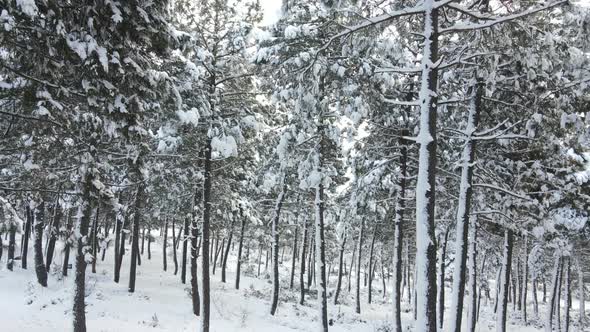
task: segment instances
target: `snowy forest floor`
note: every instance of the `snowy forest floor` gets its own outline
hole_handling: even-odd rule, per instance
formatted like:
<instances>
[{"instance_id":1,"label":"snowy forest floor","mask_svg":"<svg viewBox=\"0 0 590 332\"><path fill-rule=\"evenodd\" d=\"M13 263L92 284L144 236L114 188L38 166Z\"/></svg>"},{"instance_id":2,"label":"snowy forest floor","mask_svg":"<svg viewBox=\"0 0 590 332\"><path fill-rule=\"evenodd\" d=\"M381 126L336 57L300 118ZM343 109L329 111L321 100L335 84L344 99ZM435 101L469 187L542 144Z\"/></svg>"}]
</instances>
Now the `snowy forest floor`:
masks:
<instances>
[{"instance_id":1,"label":"snowy forest floor","mask_svg":"<svg viewBox=\"0 0 590 332\"><path fill-rule=\"evenodd\" d=\"M158 242L152 244L152 260L147 260L147 249L138 268L136 293L127 293L129 250L125 255L119 284L113 282L113 248L108 249L105 261L98 261L96 274L91 273L90 265L87 270L87 327L90 332L179 331L199 331L199 320L192 313L191 301L189 297L190 283L190 271L187 265L187 285L180 284L180 274L174 275L174 267L170 249L167 272L162 270L162 248L158 237ZM318 328L316 300L307 296L305 306L299 305L298 274L293 291L288 289L291 265L286 256L281 268L281 292L277 316L269 315L272 285L264 266L264 257L260 279L256 277L256 264L257 252L250 251L250 262L243 265L240 291L235 289L235 258L229 255L227 283L220 282L221 269L217 268L216 275L212 275L211 294L212 315L211 320L212 331L274 331L312 331ZM14 272L8 271L4 259L0 267L0 300L1 332L18 332L67 331L71 329L71 309L74 271L70 270L68 277L61 278L55 273L50 273L49 286L43 289L36 281L32 251L32 247L29 252L29 270L21 269L19 260L15 262ZM354 282L351 295L348 291L348 279L343 277L342 304L335 306L330 296L329 319L334 320L330 331L391 331L391 296L383 297L381 280L373 280L373 304L367 304L367 288L361 284L362 308L360 316L354 312ZM535 318L529 303L530 318L527 327L509 303L509 318L507 331L531 332L542 330L544 307L541 303L541 319ZM492 300L486 305L483 299L480 317L476 331L495 331L495 318ZM413 317L409 303L403 301L402 322L405 330L412 331ZM329 294L335 288L336 276L331 276L329 286ZM571 331L590 331L590 327L582 328L573 323ZM62 259L60 251L56 250L55 264L61 265ZM574 303L572 321L577 320L576 304ZM387 283L387 291L391 290L391 285ZM70 263L74 261L73 250ZM180 261L181 248L178 252Z\"/></svg>"}]
</instances>

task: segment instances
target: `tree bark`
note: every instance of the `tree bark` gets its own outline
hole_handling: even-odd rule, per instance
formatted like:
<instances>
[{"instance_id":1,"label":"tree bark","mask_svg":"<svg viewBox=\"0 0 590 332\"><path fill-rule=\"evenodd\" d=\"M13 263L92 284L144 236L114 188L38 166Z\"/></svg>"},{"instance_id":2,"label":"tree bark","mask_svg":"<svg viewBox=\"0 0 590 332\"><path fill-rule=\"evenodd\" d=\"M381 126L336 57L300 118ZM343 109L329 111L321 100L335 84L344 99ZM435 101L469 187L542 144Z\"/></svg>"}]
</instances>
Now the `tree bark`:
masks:
<instances>
[{"instance_id":1,"label":"tree bark","mask_svg":"<svg viewBox=\"0 0 590 332\"><path fill-rule=\"evenodd\" d=\"M281 187L280 186L281 190L277 198L272 220L272 244L273 248L272 255L273 281L273 285L272 300L270 314L275 315L278 304L279 292L279 232L278 225L280 217L281 208L286 194L286 182L285 175L283 175Z\"/></svg>"},{"instance_id":2,"label":"tree bark","mask_svg":"<svg viewBox=\"0 0 590 332\"><path fill-rule=\"evenodd\" d=\"M233 233L236 219L237 219L235 210L232 214L232 221L231 219L229 234L226 248L225 252L223 256L221 270L221 280L224 284L226 281L226 273L227 261L231 247L233 237Z\"/></svg>"},{"instance_id":3,"label":"tree bark","mask_svg":"<svg viewBox=\"0 0 590 332\"><path fill-rule=\"evenodd\" d=\"M177 275L178 271L178 266L177 247L177 240L175 228L175 220L173 217L172 222L172 232L173 246L172 250L173 250L174 273L174 275Z\"/></svg>"},{"instance_id":4,"label":"tree bark","mask_svg":"<svg viewBox=\"0 0 590 332\"><path fill-rule=\"evenodd\" d=\"M439 254L438 290L438 302L437 306L438 326L441 331L443 327L445 308L445 270L445 263L449 232L450 232L450 226L447 226L444 236L442 241L438 241L442 244Z\"/></svg>"},{"instance_id":5,"label":"tree bark","mask_svg":"<svg viewBox=\"0 0 590 332\"><path fill-rule=\"evenodd\" d=\"M524 237L523 254L522 259L523 263L522 268L522 300L521 298L522 305L522 309L523 319L526 325L527 321L527 307L528 285L528 272L529 274L528 267L528 237L525 233Z\"/></svg>"},{"instance_id":6,"label":"tree bark","mask_svg":"<svg viewBox=\"0 0 590 332\"><path fill-rule=\"evenodd\" d=\"M578 276L578 291L579 313L578 322L581 327L585 322L585 294L584 279L584 275L580 261L578 257L576 257L576 265Z\"/></svg>"},{"instance_id":7,"label":"tree bark","mask_svg":"<svg viewBox=\"0 0 590 332\"><path fill-rule=\"evenodd\" d=\"M316 225L315 229L316 255L316 269L319 273L319 280L318 300L320 308L321 331L328 332L327 296L326 262L325 249L324 220L324 186L321 180L316 189L315 207L316 211ZM320 148L320 160L319 171L322 172L322 148ZM319 145L322 146L323 138Z\"/></svg>"},{"instance_id":8,"label":"tree bark","mask_svg":"<svg viewBox=\"0 0 590 332\"><path fill-rule=\"evenodd\" d=\"M240 207L240 214L241 224L239 241L237 258L236 269L236 275L235 288L239 290L240 284L240 280L242 260L242 252L245 233L247 219L244 216L242 207ZM292 273L291 280L291 284L293 281L293 275Z\"/></svg>"},{"instance_id":9,"label":"tree bark","mask_svg":"<svg viewBox=\"0 0 590 332\"><path fill-rule=\"evenodd\" d=\"M198 242L197 244L198 230L197 219L195 215L192 215L190 228L191 234L190 242L191 244L190 258L191 266L191 285L192 303L193 311L194 315L199 316L200 314L200 297L198 285L197 266L197 260L199 253ZM194 201L194 205L198 206L202 197L199 191L200 190L196 190Z\"/></svg>"},{"instance_id":10,"label":"tree bark","mask_svg":"<svg viewBox=\"0 0 590 332\"><path fill-rule=\"evenodd\" d=\"M26 216L25 231L23 236L21 257L21 266L23 269L27 269L28 259L28 244L32 229L33 217L33 213L28 205L27 205L25 210Z\"/></svg>"},{"instance_id":11,"label":"tree bark","mask_svg":"<svg viewBox=\"0 0 590 332\"><path fill-rule=\"evenodd\" d=\"M70 240L71 226L72 228L71 221L71 215L69 211L67 212L66 223L66 235L64 240L65 244L64 251L64 257L62 267L62 273L63 277L68 275L69 261L70 251L71 245Z\"/></svg>"},{"instance_id":12,"label":"tree bark","mask_svg":"<svg viewBox=\"0 0 590 332\"><path fill-rule=\"evenodd\" d=\"M163 238L162 247L163 253L162 251L163 267L163 271L167 271L167 256L166 252L167 246L168 224L168 220L169 219L165 218L164 225Z\"/></svg>"},{"instance_id":13,"label":"tree bark","mask_svg":"<svg viewBox=\"0 0 590 332\"><path fill-rule=\"evenodd\" d=\"M473 136L479 124L479 117L481 106L482 88L481 84L477 83L471 88L472 97L470 101L467 125L464 131L466 141L462 152L461 161L461 177L459 197L456 221L455 254L453 281L453 290L451 294L451 302L448 332L460 332L461 328L463 308L463 301L465 290L466 279L468 242L469 216L471 211L472 193L472 181L475 164L476 144Z\"/></svg>"},{"instance_id":14,"label":"tree bark","mask_svg":"<svg viewBox=\"0 0 590 332\"><path fill-rule=\"evenodd\" d=\"M38 283L43 287L47 287L47 271L45 265L43 254L42 245L42 240L43 232L45 221L45 203L42 201L34 210L34 250L35 270Z\"/></svg>"},{"instance_id":15,"label":"tree bark","mask_svg":"<svg viewBox=\"0 0 590 332\"><path fill-rule=\"evenodd\" d=\"M376 228L375 226L373 233L371 241L368 268L368 303L371 304L372 302L372 293L373 269L374 247L376 235Z\"/></svg>"},{"instance_id":16,"label":"tree bark","mask_svg":"<svg viewBox=\"0 0 590 332\"><path fill-rule=\"evenodd\" d=\"M181 283L184 284L186 283L186 274L187 262L188 248L189 226L189 222L188 217L185 217L184 222L184 236L182 240L183 241L182 248L182 254L181 275Z\"/></svg>"},{"instance_id":17,"label":"tree bark","mask_svg":"<svg viewBox=\"0 0 590 332\"><path fill-rule=\"evenodd\" d=\"M553 317L555 314L555 310L557 299L557 294L559 291L558 285L559 283L559 275L561 270L562 258L558 255L555 259L555 263L553 271L553 282L551 285L551 295L549 299L549 302L547 306L547 320L545 323L545 331L549 332L553 331Z\"/></svg>"},{"instance_id":18,"label":"tree bark","mask_svg":"<svg viewBox=\"0 0 590 332\"><path fill-rule=\"evenodd\" d=\"M305 295L305 279L304 281L305 276L306 254L307 249L308 237L307 221L308 220L304 219L303 226L302 246L301 253L300 266L301 264L300 273L300 305L304 305Z\"/></svg>"},{"instance_id":19,"label":"tree bark","mask_svg":"<svg viewBox=\"0 0 590 332\"><path fill-rule=\"evenodd\" d=\"M358 241L358 255L356 265L356 305L355 310L357 314L361 314L360 299L360 294L361 272L361 265L362 251L362 247L364 227L364 220L361 219L360 231Z\"/></svg>"},{"instance_id":20,"label":"tree bark","mask_svg":"<svg viewBox=\"0 0 590 332\"><path fill-rule=\"evenodd\" d=\"M91 242L92 240L92 270L91 268L92 273L96 273L97 249L98 251L98 226L100 210L100 199L97 204L96 210L96 214L92 227Z\"/></svg>"},{"instance_id":21,"label":"tree bark","mask_svg":"<svg viewBox=\"0 0 590 332\"><path fill-rule=\"evenodd\" d=\"M469 274L468 286L469 296L468 298L469 302L467 318L467 332L475 332L477 317L477 264L476 260L477 254L477 232L475 219L472 218L469 231L469 250L468 254L469 258Z\"/></svg>"},{"instance_id":22,"label":"tree bark","mask_svg":"<svg viewBox=\"0 0 590 332\"><path fill-rule=\"evenodd\" d=\"M340 248L339 256L338 271L338 275L336 288L334 298L334 305L338 305L338 298L340 293L342 281L343 274L343 270L344 254L347 237L347 229L345 228L342 235L342 240Z\"/></svg>"},{"instance_id":23,"label":"tree bark","mask_svg":"<svg viewBox=\"0 0 590 332\"><path fill-rule=\"evenodd\" d=\"M290 282L289 289L293 289L294 284L294 280L296 265L297 256L298 238L298 228L296 225L294 233L294 239L293 243L291 269Z\"/></svg>"},{"instance_id":24,"label":"tree bark","mask_svg":"<svg viewBox=\"0 0 590 332\"><path fill-rule=\"evenodd\" d=\"M59 204L59 195L56 199L54 210L53 221L51 226L49 230L49 241L47 246L46 261L46 267L47 271L50 271L51 265L53 259L57 237L59 233L60 221L62 214L61 208Z\"/></svg>"},{"instance_id":25,"label":"tree bark","mask_svg":"<svg viewBox=\"0 0 590 332\"><path fill-rule=\"evenodd\" d=\"M569 332L570 320L571 295L571 260L568 256L566 259L565 278L565 297L566 295L565 303L564 328L564 332Z\"/></svg>"},{"instance_id":26,"label":"tree bark","mask_svg":"<svg viewBox=\"0 0 590 332\"><path fill-rule=\"evenodd\" d=\"M14 261L16 242L16 231L17 227L15 224L11 224L8 231L9 238L8 242L7 261L7 269L11 271L13 271Z\"/></svg>"},{"instance_id":27,"label":"tree bark","mask_svg":"<svg viewBox=\"0 0 590 332\"><path fill-rule=\"evenodd\" d=\"M86 332L85 299L85 280L87 263L84 256L88 253L87 242L87 237L89 229L92 209L91 200L91 191L93 187L93 183L94 177L91 171L87 170L84 176L84 180L82 196L82 203L78 214L80 217L77 238L77 243L75 285L73 307L73 328L74 332Z\"/></svg>"},{"instance_id":28,"label":"tree bark","mask_svg":"<svg viewBox=\"0 0 590 332\"><path fill-rule=\"evenodd\" d=\"M434 229L435 219L436 152L437 148L436 130L437 116L437 97L438 71L434 66L438 61L438 10L435 6L434 1L425 2L424 15L424 44L422 58L422 77L419 97L420 109L419 132L417 136L417 141L419 145L419 156L416 195L416 273L415 279L417 316L416 330L422 332L436 332L437 328L436 319L436 253Z\"/></svg>"},{"instance_id":29,"label":"tree bark","mask_svg":"<svg viewBox=\"0 0 590 332\"><path fill-rule=\"evenodd\" d=\"M116 212L115 231L114 260L114 282L119 283L121 262L119 258L121 254L120 252L121 242L121 236L123 232L124 222L126 220L125 215L125 211L121 209ZM118 204L121 204L121 200L119 196Z\"/></svg>"},{"instance_id":30,"label":"tree bark","mask_svg":"<svg viewBox=\"0 0 590 332\"><path fill-rule=\"evenodd\" d=\"M212 151L211 138L207 139L204 161L205 159L203 174L204 178L203 193L203 208L202 206L203 216L202 243L202 283L203 295L202 304L203 316L201 322L201 332L209 332L210 310L210 286L209 263L210 235L210 228L211 198L211 184L212 180L211 165ZM213 76L213 82L215 82L215 78Z\"/></svg>"},{"instance_id":31,"label":"tree bark","mask_svg":"<svg viewBox=\"0 0 590 332\"><path fill-rule=\"evenodd\" d=\"M496 328L496 332L506 332L507 303L509 290L509 283L511 272L512 253L513 243L513 233L511 229L506 229L504 239L504 253L503 257L501 278L498 304L498 308Z\"/></svg>"},{"instance_id":32,"label":"tree bark","mask_svg":"<svg viewBox=\"0 0 590 332\"><path fill-rule=\"evenodd\" d=\"M135 291L136 277L136 272L137 264L139 253L139 230L141 218L141 214L143 213L143 199L145 187L143 180L138 186L135 201L133 223L132 247L131 249L130 272L129 282L128 286L128 290L131 294ZM139 167L138 165L137 173L140 174ZM135 162L139 164L139 161Z\"/></svg>"}]
</instances>

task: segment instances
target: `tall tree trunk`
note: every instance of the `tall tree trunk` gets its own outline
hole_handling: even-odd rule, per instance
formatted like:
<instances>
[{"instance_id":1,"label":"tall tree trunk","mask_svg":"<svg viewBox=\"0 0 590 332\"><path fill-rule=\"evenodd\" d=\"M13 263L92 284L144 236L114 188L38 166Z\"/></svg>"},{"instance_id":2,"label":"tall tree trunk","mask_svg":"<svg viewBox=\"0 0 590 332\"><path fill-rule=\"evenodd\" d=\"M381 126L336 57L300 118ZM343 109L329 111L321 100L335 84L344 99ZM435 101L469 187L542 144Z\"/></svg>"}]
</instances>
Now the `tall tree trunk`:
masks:
<instances>
[{"instance_id":1,"label":"tall tree trunk","mask_svg":"<svg viewBox=\"0 0 590 332\"><path fill-rule=\"evenodd\" d=\"M315 205L316 215L315 239L316 245L316 269L319 274L319 282L318 297L321 325L321 331L328 332L327 296L326 262L325 249L324 220L324 186L321 180L316 189ZM319 170L321 174L323 165L322 167L323 156L322 158L323 149L319 148L320 154L319 159L320 161ZM324 139L323 138L319 145L322 147Z\"/></svg>"},{"instance_id":2,"label":"tall tree trunk","mask_svg":"<svg viewBox=\"0 0 590 332\"><path fill-rule=\"evenodd\" d=\"M233 233L236 219L237 219L235 211L232 214L232 219L230 224L230 228L226 249L223 257L221 269L221 280L224 284L226 281L226 273L227 261L231 247L233 237Z\"/></svg>"},{"instance_id":3,"label":"tall tree trunk","mask_svg":"<svg viewBox=\"0 0 590 332\"><path fill-rule=\"evenodd\" d=\"M351 258L350 267L349 271L348 272L348 292L350 295L352 288L352 272L355 266L357 249L353 248L353 254Z\"/></svg>"},{"instance_id":4,"label":"tall tree trunk","mask_svg":"<svg viewBox=\"0 0 590 332\"><path fill-rule=\"evenodd\" d=\"M372 302L372 293L373 269L374 247L376 235L376 228L375 226L373 233L371 241L368 268L368 303L371 304Z\"/></svg>"},{"instance_id":5,"label":"tall tree trunk","mask_svg":"<svg viewBox=\"0 0 590 332\"><path fill-rule=\"evenodd\" d=\"M423 332L436 332L437 328L436 319L436 253L434 229L435 206L436 152L437 96L438 71L434 65L438 60L438 10L435 6L434 1L426 1L424 11L424 42L422 58L422 75L420 92L419 96L420 108L419 132L417 136L417 141L419 145L419 156L416 195L416 273L415 279L417 315L416 331Z\"/></svg>"},{"instance_id":6,"label":"tall tree trunk","mask_svg":"<svg viewBox=\"0 0 590 332\"><path fill-rule=\"evenodd\" d=\"M183 241L182 248L182 254L181 275L181 280L182 284L186 284L186 273L188 249L189 226L189 221L187 216L184 219L184 236L182 240Z\"/></svg>"},{"instance_id":7,"label":"tall tree trunk","mask_svg":"<svg viewBox=\"0 0 590 332\"><path fill-rule=\"evenodd\" d=\"M129 222L130 214L128 210L124 211L124 217L123 222L121 228L119 243L119 247L117 261L118 259L118 266L117 264L118 269L115 273L115 282L119 282L120 271L122 267L122 263L125 252L126 230L125 228L129 226Z\"/></svg>"},{"instance_id":8,"label":"tall tree trunk","mask_svg":"<svg viewBox=\"0 0 590 332\"><path fill-rule=\"evenodd\" d=\"M96 273L97 249L98 251L98 226L100 210L100 199L97 204L95 218L92 227L92 231L91 238L92 244L91 248L92 252L92 270L91 268L92 273Z\"/></svg>"},{"instance_id":9,"label":"tall tree trunk","mask_svg":"<svg viewBox=\"0 0 590 332\"><path fill-rule=\"evenodd\" d=\"M142 237L141 246L141 250L140 254L143 255L144 253L145 243L146 233L146 229L144 226L142 229Z\"/></svg>"},{"instance_id":10,"label":"tall tree trunk","mask_svg":"<svg viewBox=\"0 0 590 332\"><path fill-rule=\"evenodd\" d=\"M584 279L584 275L581 264L579 259L576 255L576 267L578 275L578 291L579 313L578 322L581 327L585 322L585 294Z\"/></svg>"},{"instance_id":11,"label":"tall tree trunk","mask_svg":"<svg viewBox=\"0 0 590 332\"><path fill-rule=\"evenodd\" d=\"M35 217L34 218L34 250L35 270L38 283L43 287L47 287L47 271L45 265L43 254L42 243L42 239L44 226L45 212L45 203L42 201L34 210Z\"/></svg>"},{"instance_id":12,"label":"tall tree trunk","mask_svg":"<svg viewBox=\"0 0 590 332\"><path fill-rule=\"evenodd\" d=\"M293 289L294 284L294 280L296 265L297 256L298 238L298 227L296 226L294 233L294 237L292 253L292 259L290 281L289 289Z\"/></svg>"},{"instance_id":13,"label":"tall tree trunk","mask_svg":"<svg viewBox=\"0 0 590 332\"><path fill-rule=\"evenodd\" d=\"M438 298L437 312L438 320L438 328L442 331L443 327L445 308L445 263L449 232L450 232L450 226L447 226L446 230L442 239L443 240L438 243L442 244L439 253L439 264L437 292L438 294L437 298Z\"/></svg>"},{"instance_id":14,"label":"tall tree trunk","mask_svg":"<svg viewBox=\"0 0 590 332\"><path fill-rule=\"evenodd\" d=\"M215 272L219 255L223 252L224 252L226 238L225 240L225 236L222 240L222 244L221 245L216 251L214 257L213 264L212 273L215 274Z\"/></svg>"},{"instance_id":15,"label":"tall tree trunk","mask_svg":"<svg viewBox=\"0 0 590 332\"><path fill-rule=\"evenodd\" d=\"M304 219L303 226L302 246L301 253L300 266L301 264L300 273L300 304L303 305L305 297L305 283L304 279L305 275L306 255L308 239L307 221L308 220Z\"/></svg>"},{"instance_id":16,"label":"tall tree trunk","mask_svg":"<svg viewBox=\"0 0 590 332\"><path fill-rule=\"evenodd\" d=\"M168 220L169 219L165 218L164 232L163 237L163 250L162 254L163 258L163 271L167 271L167 255L166 251L167 247L168 224Z\"/></svg>"},{"instance_id":17,"label":"tall tree trunk","mask_svg":"<svg viewBox=\"0 0 590 332\"><path fill-rule=\"evenodd\" d=\"M334 305L338 305L338 298L340 293L342 281L343 271L344 254L347 237L347 230L346 227L343 231L342 238L339 255L338 271L338 275L336 288L334 298Z\"/></svg>"},{"instance_id":18,"label":"tall tree trunk","mask_svg":"<svg viewBox=\"0 0 590 332\"><path fill-rule=\"evenodd\" d=\"M521 298L522 305L522 309L523 319L526 325L527 321L527 313L528 279L528 237L525 233L524 237L523 254L522 259L523 263L522 268L522 300Z\"/></svg>"},{"instance_id":19,"label":"tall tree trunk","mask_svg":"<svg viewBox=\"0 0 590 332\"><path fill-rule=\"evenodd\" d=\"M141 218L141 214L143 213L143 199L145 187L143 180L138 186L135 201L133 223L132 247L131 249L130 272L129 282L128 287L128 291L132 294L135 290L136 276L136 272L137 264L139 253L139 230ZM137 172L141 178L140 166L136 166L138 167ZM139 164L139 160L135 162Z\"/></svg>"},{"instance_id":20,"label":"tall tree trunk","mask_svg":"<svg viewBox=\"0 0 590 332\"><path fill-rule=\"evenodd\" d=\"M498 304L498 308L496 328L496 332L506 332L507 303L509 290L509 283L511 272L512 253L513 243L513 231L509 229L506 229L504 239L504 248L501 277Z\"/></svg>"},{"instance_id":21,"label":"tall tree trunk","mask_svg":"<svg viewBox=\"0 0 590 332\"><path fill-rule=\"evenodd\" d=\"M51 265L53 259L57 237L59 233L60 221L62 214L61 208L59 204L59 194L56 199L55 206L53 212L53 221L51 226L49 230L49 241L47 246L46 261L46 267L47 271L50 271Z\"/></svg>"},{"instance_id":22,"label":"tall tree trunk","mask_svg":"<svg viewBox=\"0 0 590 332\"><path fill-rule=\"evenodd\" d=\"M568 256L566 259L565 278L565 310L564 321L565 319L564 326L564 332L569 332L570 320L571 295L571 260Z\"/></svg>"},{"instance_id":23,"label":"tall tree trunk","mask_svg":"<svg viewBox=\"0 0 590 332\"><path fill-rule=\"evenodd\" d=\"M28 257L28 245L31 232L32 228L33 218L33 213L27 204L25 211L26 215L25 231L22 239L21 256L21 266L23 269L27 269Z\"/></svg>"},{"instance_id":24,"label":"tall tree trunk","mask_svg":"<svg viewBox=\"0 0 590 332\"><path fill-rule=\"evenodd\" d=\"M557 288L557 297L555 305L555 316L556 320L555 325L556 330L559 332L561 331L561 315L560 311L561 307L561 297L562 291L563 275L563 271L565 263L566 258L562 258L562 262L559 270Z\"/></svg>"},{"instance_id":25,"label":"tall tree trunk","mask_svg":"<svg viewBox=\"0 0 590 332\"><path fill-rule=\"evenodd\" d=\"M462 319L463 306L463 302L466 280L468 242L469 216L471 211L472 191L472 179L475 166L475 162L476 144L473 137L479 124L479 117L481 106L482 89L481 84L477 83L471 89L472 96L470 101L468 118L466 127L464 133L466 141L462 152L461 161L461 179L456 221L455 254L453 277L453 290L451 294L451 299L450 316L448 321L449 325L448 331L453 332L460 332Z\"/></svg>"},{"instance_id":26,"label":"tall tree trunk","mask_svg":"<svg viewBox=\"0 0 590 332\"><path fill-rule=\"evenodd\" d=\"M80 216L77 228L80 234L76 234L77 238L77 243L75 285L73 307L73 328L74 332L86 332L85 299L85 284L86 268L87 264L85 260L85 256L88 252L87 244L87 239L90 223L92 209L91 200L91 192L93 185L94 177L91 171L87 170L85 173L84 178L81 207L78 216Z\"/></svg>"},{"instance_id":27,"label":"tall tree trunk","mask_svg":"<svg viewBox=\"0 0 590 332\"><path fill-rule=\"evenodd\" d=\"M174 275L177 275L178 271L178 266L177 247L177 240L175 228L175 220L173 217L172 222L172 232L173 246L172 250L173 250L174 273Z\"/></svg>"},{"instance_id":28,"label":"tall tree trunk","mask_svg":"<svg viewBox=\"0 0 590 332\"><path fill-rule=\"evenodd\" d=\"M407 140L402 137L409 136L409 131L405 128L401 130L399 142L400 148L400 172L398 178L398 182L399 190L396 202L394 223L393 264L394 273L393 274L393 292L392 297L394 321L393 332L402 332L401 315L401 303L402 291L401 287L403 267L402 266L402 242L403 240L402 225L404 215L405 203L406 180L407 176L407 157L408 155Z\"/></svg>"},{"instance_id":29,"label":"tall tree trunk","mask_svg":"<svg viewBox=\"0 0 590 332\"><path fill-rule=\"evenodd\" d=\"M124 222L126 219L125 214L127 213L122 209L118 209L120 210L116 212L115 231L114 260L114 282L119 283L120 274L121 262L119 258L121 254L120 252L121 242L121 236L123 233ZM119 196L119 204L121 204L121 200Z\"/></svg>"},{"instance_id":30,"label":"tall tree trunk","mask_svg":"<svg viewBox=\"0 0 590 332\"><path fill-rule=\"evenodd\" d=\"M11 224L9 227L8 233L9 237L8 243L7 260L7 269L11 271L13 271L14 261L16 242L16 231L17 227L15 224Z\"/></svg>"},{"instance_id":31,"label":"tall tree trunk","mask_svg":"<svg viewBox=\"0 0 590 332\"><path fill-rule=\"evenodd\" d=\"M190 254L191 270L191 287L192 303L193 311L194 315L199 316L200 314L200 297L198 285L197 264L197 259L199 254L199 250L197 241L198 235L198 227L196 215L191 214L191 223L190 228L191 236L190 240L191 248ZM200 185L195 193L194 200L194 206L198 206L202 198L202 193Z\"/></svg>"},{"instance_id":32,"label":"tall tree trunk","mask_svg":"<svg viewBox=\"0 0 590 332\"><path fill-rule=\"evenodd\" d=\"M63 277L68 275L69 262L70 250L71 246L70 237L72 225L71 222L71 215L70 211L67 212L66 223L66 235L64 240L65 244L64 251L64 255L62 267L62 273Z\"/></svg>"},{"instance_id":33,"label":"tall tree trunk","mask_svg":"<svg viewBox=\"0 0 590 332\"><path fill-rule=\"evenodd\" d=\"M203 316L201 322L201 332L209 332L210 308L210 286L209 263L210 235L210 228L211 198L211 184L212 180L211 165L212 151L211 138L208 138L207 141L204 159L205 160L203 173L204 177L203 194L203 208L202 206L203 216L202 243L202 283L203 295L202 304ZM215 82L215 78L213 76L213 82Z\"/></svg>"},{"instance_id":34,"label":"tall tree trunk","mask_svg":"<svg viewBox=\"0 0 590 332\"><path fill-rule=\"evenodd\" d=\"M361 273L361 269L362 247L363 239L364 225L364 221L365 220L361 219L360 231L358 241L358 255L356 265L356 305L355 310L357 314L361 314L360 299L360 291Z\"/></svg>"},{"instance_id":35,"label":"tall tree trunk","mask_svg":"<svg viewBox=\"0 0 590 332\"><path fill-rule=\"evenodd\" d=\"M238 251L236 267L236 274L235 289L239 289L240 284L240 280L242 260L242 252L245 233L247 219L244 216L242 207L240 207L240 217L241 221L240 234L239 240Z\"/></svg>"},{"instance_id":36,"label":"tall tree trunk","mask_svg":"<svg viewBox=\"0 0 590 332\"><path fill-rule=\"evenodd\" d=\"M147 233L148 241L147 248L148 256L148 260L151 260L151 244L153 239L151 233L151 224L150 226L149 224Z\"/></svg>"},{"instance_id":37,"label":"tall tree trunk","mask_svg":"<svg viewBox=\"0 0 590 332\"><path fill-rule=\"evenodd\" d=\"M312 227L310 228L309 241L309 249L307 273L307 285L308 289L311 288L312 283L313 273L315 269L313 262L313 258L315 255L315 249L314 228ZM313 227L313 224L309 225Z\"/></svg>"},{"instance_id":38,"label":"tall tree trunk","mask_svg":"<svg viewBox=\"0 0 590 332\"><path fill-rule=\"evenodd\" d=\"M537 286L537 277L535 276L532 282L532 286L533 306L533 312L536 318L537 316L538 318L539 311L538 307Z\"/></svg>"},{"instance_id":39,"label":"tall tree trunk","mask_svg":"<svg viewBox=\"0 0 590 332\"><path fill-rule=\"evenodd\" d=\"M285 175L283 175L282 182L281 187L280 185L281 190L277 198L277 199L272 219L272 245L273 249L272 254L273 281L273 285L272 300L270 314L275 315L278 304L279 292L279 231L278 226L282 205L285 197L286 191L286 182Z\"/></svg>"},{"instance_id":40,"label":"tall tree trunk","mask_svg":"<svg viewBox=\"0 0 590 332\"><path fill-rule=\"evenodd\" d=\"M477 254L477 232L475 218L470 221L469 252L468 251L469 260L469 274L468 286L469 296L468 298L469 302L467 320L467 332L475 332L477 317L477 264L476 260Z\"/></svg>"}]
</instances>

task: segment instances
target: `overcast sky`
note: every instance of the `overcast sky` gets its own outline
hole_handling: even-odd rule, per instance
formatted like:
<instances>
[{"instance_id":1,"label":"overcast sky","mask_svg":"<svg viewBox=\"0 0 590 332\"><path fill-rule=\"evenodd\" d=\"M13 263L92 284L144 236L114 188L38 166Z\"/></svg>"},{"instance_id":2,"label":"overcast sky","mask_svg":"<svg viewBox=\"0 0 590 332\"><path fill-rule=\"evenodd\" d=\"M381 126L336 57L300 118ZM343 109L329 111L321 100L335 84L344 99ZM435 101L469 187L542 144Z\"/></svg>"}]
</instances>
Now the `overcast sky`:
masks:
<instances>
[{"instance_id":1,"label":"overcast sky","mask_svg":"<svg viewBox=\"0 0 590 332\"><path fill-rule=\"evenodd\" d=\"M279 16L282 2L281 0L260 0L261 5L264 10L264 17L262 23L264 25L271 24L275 22Z\"/></svg>"}]
</instances>

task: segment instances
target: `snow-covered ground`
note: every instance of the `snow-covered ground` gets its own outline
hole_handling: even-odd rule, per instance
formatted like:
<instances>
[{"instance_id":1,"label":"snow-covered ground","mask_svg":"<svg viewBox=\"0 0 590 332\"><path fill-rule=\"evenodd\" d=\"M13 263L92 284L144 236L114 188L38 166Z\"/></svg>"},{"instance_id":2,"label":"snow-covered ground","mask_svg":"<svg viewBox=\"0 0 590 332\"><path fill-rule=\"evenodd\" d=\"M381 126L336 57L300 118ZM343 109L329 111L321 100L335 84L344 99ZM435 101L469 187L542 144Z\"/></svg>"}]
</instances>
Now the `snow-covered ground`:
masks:
<instances>
[{"instance_id":1,"label":"snow-covered ground","mask_svg":"<svg viewBox=\"0 0 590 332\"><path fill-rule=\"evenodd\" d=\"M152 243L152 260L147 260L147 251L142 257L142 264L138 269L136 293L127 293L128 269L127 261L130 255L125 255L120 284L112 282L112 250L107 251L106 261L98 262L96 275L87 270L87 326L89 331L120 331L125 332L144 331L198 331L199 319L192 314L191 300L188 295L190 274L187 270L187 285L180 284L180 274L173 275L174 266L171 257L168 261L168 272L162 271L161 243ZM220 282L220 268L212 278L212 319L211 323L212 331L273 331L312 331L318 328L314 299L308 298L305 306L298 305L299 294L297 289L289 290L289 263L286 256L281 273L282 285L278 311L276 316L270 316L271 281L262 275L260 279L254 277L256 253L251 251L251 266L244 266L240 290L235 290L235 260L229 258L227 283ZM7 271L4 256L0 268L0 319L2 332L16 332L69 331L71 324L71 307L73 283L73 269L68 277L60 279L57 274L51 274L47 289L38 285L35 277L31 250L29 254L30 266L28 270L20 269L20 261L16 262L14 272ZM348 280L343 278L342 305L329 307L329 318L334 320L330 331L391 331L391 311L390 296L382 297L382 281L374 280L373 304L367 304L366 288L362 288L362 315L354 313L354 298L347 293ZM508 331L534 332L543 328L533 320L533 325L525 327L519 317L511 312L512 305L509 305L509 320ZM485 306L484 300L477 331L495 331L495 319L491 307ZM404 301L402 319L404 327L411 331L413 321L410 306ZM330 288L335 287L336 279L334 275L330 280ZM54 259L61 264L62 259L59 252ZM574 326L571 331L582 331ZM532 317L532 307L528 310ZM577 311L572 316L577 319ZM392 286L388 284L388 292Z\"/></svg>"}]
</instances>

